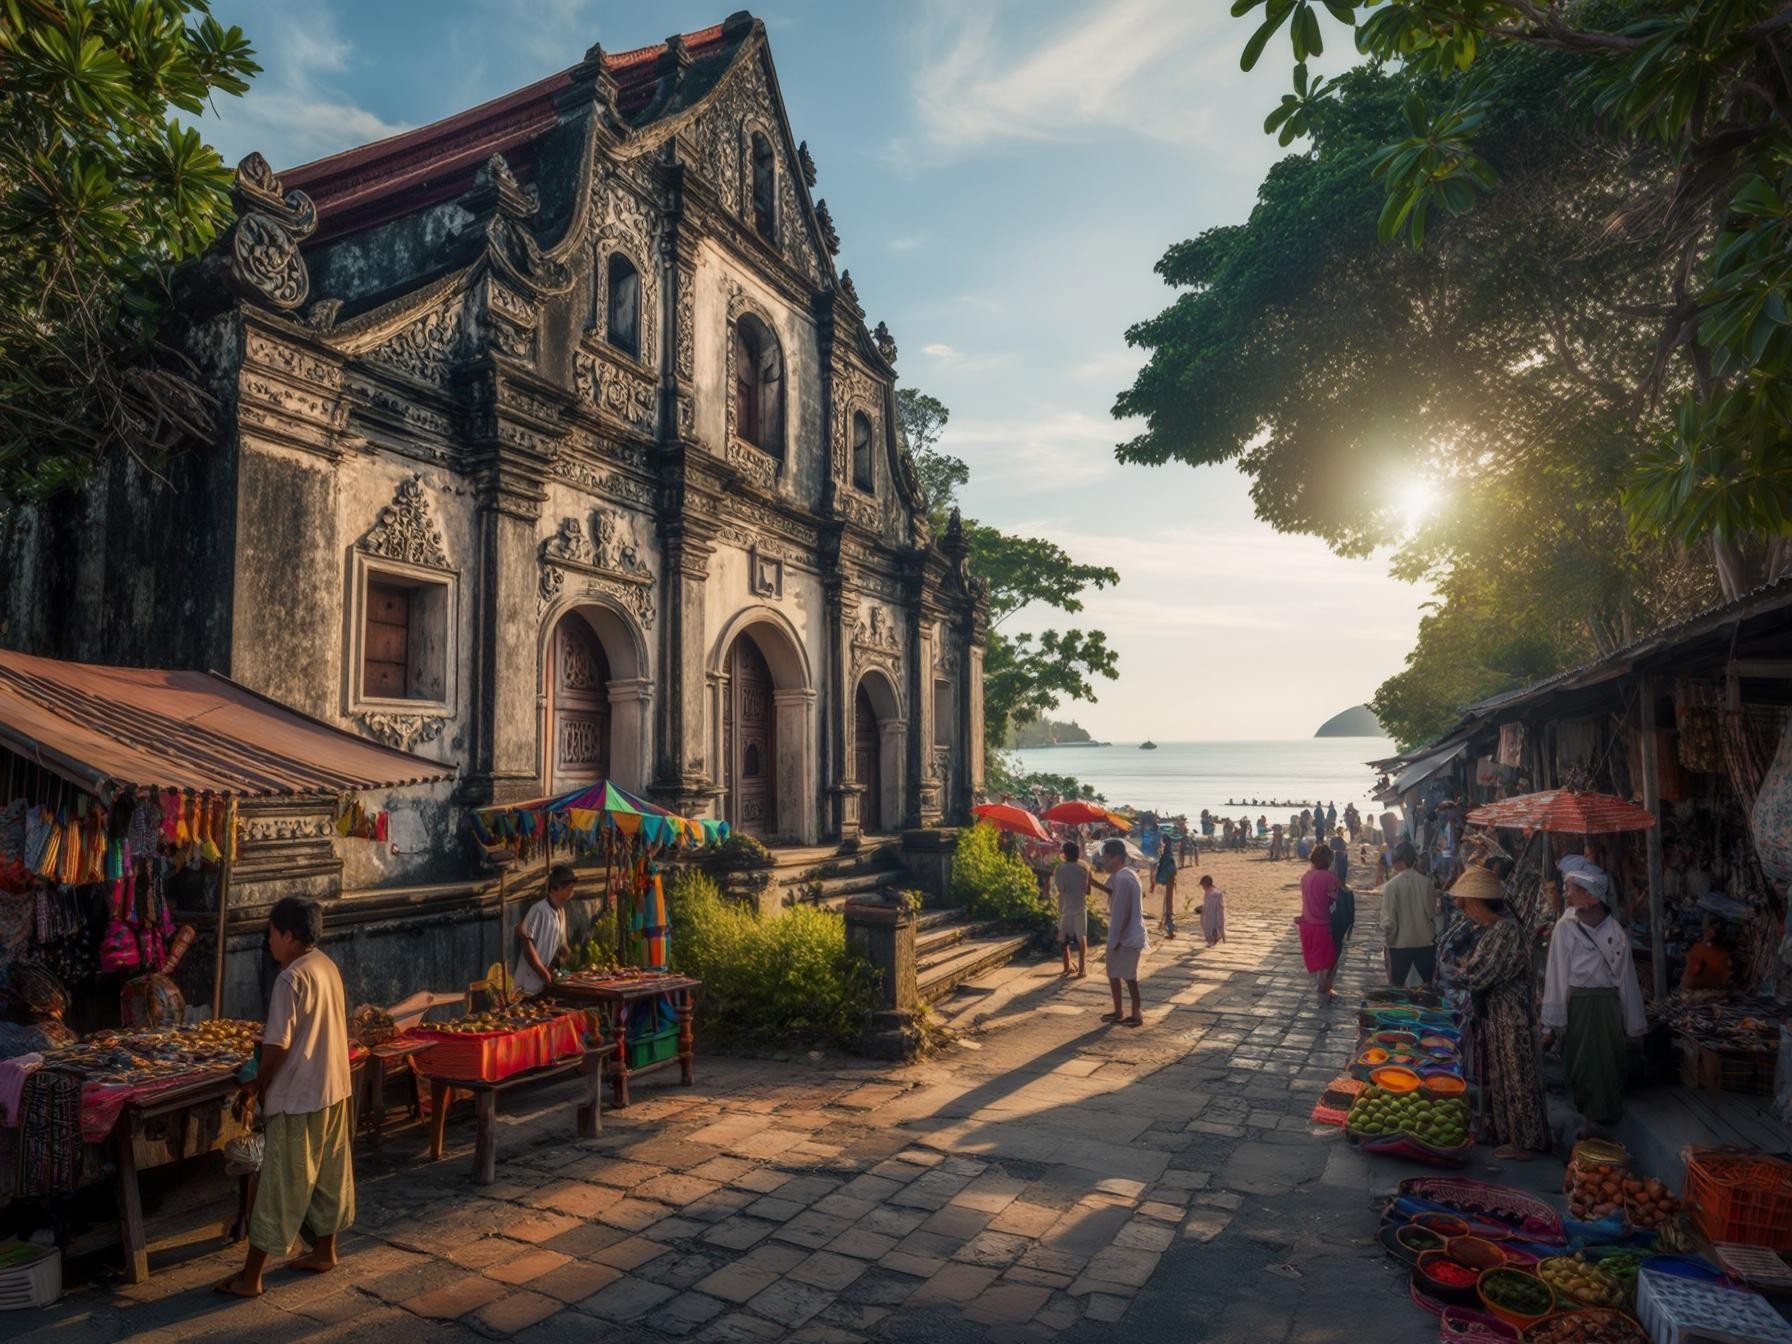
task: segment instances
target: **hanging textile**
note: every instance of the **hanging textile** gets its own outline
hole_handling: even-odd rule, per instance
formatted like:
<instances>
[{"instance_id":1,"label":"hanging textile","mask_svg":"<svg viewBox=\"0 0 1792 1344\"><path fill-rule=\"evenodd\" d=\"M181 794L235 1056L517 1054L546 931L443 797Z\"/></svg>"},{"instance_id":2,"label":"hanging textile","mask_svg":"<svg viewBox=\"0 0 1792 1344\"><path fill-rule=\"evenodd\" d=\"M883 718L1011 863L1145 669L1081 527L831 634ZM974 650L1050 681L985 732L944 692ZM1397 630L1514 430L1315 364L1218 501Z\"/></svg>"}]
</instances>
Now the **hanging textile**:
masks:
<instances>
[{"instance_id":1,"label":"hanging textile","mask_svg":"<svg viewBox=\"0 0 1792 1344\"><path fill-rule=\"evenodd\" d=\"M1700 773L1722 773L1726 765L1720 716L1718 689L1709 681L1681 678L1674 683L1673 694L1678 756L1682 767Z\"/></svg>"},{"instance_id":2,"label":"hanging textile","mask_svg":"<svg viewBox=\"0 0 1792 1344\"><path fill-rule=\"evenodd\" d=\"M81 1109L82 1084L78 1075L51 1068L39 1068L25 1080L20 1100L17 1189L21 1195L38 1196L69 1190L76 1184L82 1152Z\"/></svg>"},{"instance_id":3,"label":"hanging textile","mask_svg":"<svg viewBox=\"0 0 1792 1344\"><path fill-rule=\"evenodd\" d=\"M1522 767L1526 733L1525 726L1522 722L1512 722L1499 725L1499 742L1495 758L1499 765L1516 768Z\"/></svg>"},{"instance_id":4,"label":"hanging textile","mask_svg":"<svg viewBox=\"0 0 1792 1344\"><path fill-rule=\"evenodd\" d=\"M1776 754L1785 723L1784 710L1746 707L1740 710L1725 710L1722 714L1724 756L1731 784L1747 811L1752 811L1763 779Z\"/></svg>"}]
</instances>

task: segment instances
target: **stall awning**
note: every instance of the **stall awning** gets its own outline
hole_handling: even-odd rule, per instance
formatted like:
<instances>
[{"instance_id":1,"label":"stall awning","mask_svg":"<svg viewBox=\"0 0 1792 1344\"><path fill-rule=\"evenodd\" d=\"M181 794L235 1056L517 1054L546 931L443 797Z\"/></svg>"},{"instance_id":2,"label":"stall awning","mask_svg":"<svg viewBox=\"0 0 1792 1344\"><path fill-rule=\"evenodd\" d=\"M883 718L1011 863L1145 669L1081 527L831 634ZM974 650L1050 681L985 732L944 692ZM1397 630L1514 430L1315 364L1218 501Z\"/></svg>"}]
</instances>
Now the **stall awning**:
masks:
<instances>
[{"instance_id":1,"label":"stall awning","mask_svg":"<svg viewBox=\"0 0 1792 1344\"><path fill-rule=\"evenodd\" d=\"M1467 746L1466 742L1459 742L1417 760L1406 767L1392 784L1392 791L1401 795L1425 782L1463 754Z\"/></svg>"},{"instance_id":2,"label":"stall awning","mask_svg":"<svg viewBox=\"0 0 1792 1344\"><path fill-rule=\"evenodd\" d=\"M453 777L454 767L364 740L272 701L215 673L113 667L60 661L0 649L0 745L101 796L126 788L171 789L244 798L336 793L437 781Z\"/></svg>"}]
</instances>

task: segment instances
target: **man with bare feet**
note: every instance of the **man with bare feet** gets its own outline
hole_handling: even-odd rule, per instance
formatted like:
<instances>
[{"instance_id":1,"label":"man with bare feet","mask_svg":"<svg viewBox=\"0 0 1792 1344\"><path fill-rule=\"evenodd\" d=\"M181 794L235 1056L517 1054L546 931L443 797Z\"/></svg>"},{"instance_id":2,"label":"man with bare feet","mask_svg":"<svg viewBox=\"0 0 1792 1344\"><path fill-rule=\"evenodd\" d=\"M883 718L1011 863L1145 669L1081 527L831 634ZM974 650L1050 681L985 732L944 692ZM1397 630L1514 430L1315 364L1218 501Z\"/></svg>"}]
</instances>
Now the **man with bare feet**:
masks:
<instances>
[{"instance_id":1,"label":"man with bare feet","mask_svg":"<svg viewBox=\"0 0 1792 1344\"><path fill-rule=\"evenodd\" d=\"M1131 1027L1143 1026L1138 981L1140 962L1148 946L1142 912L1142 890L1137 875L1128 867L1125 842L1115 837L1104 842L1101 858L1104 870L1110 874L1109 926L1106 953L1107 969L1114 1006L1111 1014L1104 1015L1101 1020ZM1121 989L1123 982L1130 995L1131 1014L1123 1017Z\"/></svg>"},{"instance_id":2,"label":"man with bare feet","mask_svg":"<svg viewBox=\"0 0 1792 1344\"><path fill-rule=\"evenodd\" d=\"M322 907L314 901L289 896L275 904L269 916L268 945L281 969L274 986L257 1075L246 1087L259 1100L265 1120L265 1147L249 1232L250 1245L242 1271L215 1286L218 1293L251 1298L263 1292L262 1273L269 1255L285 1255L303 1226L315 1239L311 1251L288 1262L289 1269L321 1273L336 1267L336 1236L353 1223L355 1202L350 1143L351 1118L349 1052L344 989L336 965L317 948L323 929Z\"/></svg>"}]
</instances>

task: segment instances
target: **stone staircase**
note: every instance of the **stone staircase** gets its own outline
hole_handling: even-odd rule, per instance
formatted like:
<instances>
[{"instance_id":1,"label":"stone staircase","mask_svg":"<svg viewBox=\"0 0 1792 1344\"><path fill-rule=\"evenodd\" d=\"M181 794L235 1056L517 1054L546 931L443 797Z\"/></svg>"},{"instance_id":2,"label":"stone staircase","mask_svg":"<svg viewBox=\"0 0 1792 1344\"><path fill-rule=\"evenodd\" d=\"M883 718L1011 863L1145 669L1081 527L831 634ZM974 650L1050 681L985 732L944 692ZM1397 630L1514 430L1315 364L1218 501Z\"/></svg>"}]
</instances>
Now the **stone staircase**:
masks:
<instances>
[{"instance_id":1,"label":"stone staircase","mask_svg":"<svg viewBox=\"0 0 1792 1344\"><path fill-rule=\"evenodd\" d=\"M839 912L850 897L915 886L913 876L899 861L896 841L868 838L857 853L843 855L833 846L773 848L774 864L761 910L772 910L806 904ZM1028 939L992 921L972 921L958 908L935 908L924 911L918 922L916 940L918 994L925 1004L939 1000L966 982L1002 966L1026 947Z\"/></svg>"}]
</instances>

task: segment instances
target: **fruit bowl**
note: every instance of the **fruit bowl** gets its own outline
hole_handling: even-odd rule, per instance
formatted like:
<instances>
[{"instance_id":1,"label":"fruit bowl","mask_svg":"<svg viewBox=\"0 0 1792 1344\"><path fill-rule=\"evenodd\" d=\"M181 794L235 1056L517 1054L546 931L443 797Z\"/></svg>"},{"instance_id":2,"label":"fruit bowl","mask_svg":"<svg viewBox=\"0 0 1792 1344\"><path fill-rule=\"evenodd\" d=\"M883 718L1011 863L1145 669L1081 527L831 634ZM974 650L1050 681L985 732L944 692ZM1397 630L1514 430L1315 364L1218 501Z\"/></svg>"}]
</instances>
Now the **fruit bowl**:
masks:
<instances>
[{"instance_id":1,"label":"fruit bowl","mask_svg":"<svg viewBox=\"0 0 1792 1344\"><path fill-rule=\"evenodd\" d=\"M1455 1260L1445 1251L1433 1251L1421 1254L1414 1268L1414 1281L1419 1290L1436 1301L1448 1305L1471 1306L1476 1304L1479 1272Z\"/></svg>"},{"instance_id":2,"label":"fruit bowl","mask_svg":"<svg viewBox=\"0 0 1792 1344\"><path fill-rule=\"evenodd\" d=\"M1477 1289L1481 1303L1491 1314L1522 1330L1551 1314L1556 1305L1556 1296L1552 1289L1538 1276L1510 1267L1485 1270L1480 1276Z\"/></svg>"},{"instance_id":3,"label":"fruit bowl","mask_svg":"<svg viewBox=\"0 0 1792 1344\"><path fill-rule=\"evenodd\" d=\"M1412 1069L1400 1066L1389 1065L1375 1069L1370 1076L1370 1081L1382 1091L1398 1095L1403 1095L1417 1091L1420 1085L1420 1076Z\"/></svg>"}]
</instances>

